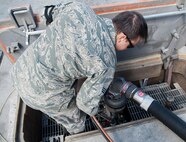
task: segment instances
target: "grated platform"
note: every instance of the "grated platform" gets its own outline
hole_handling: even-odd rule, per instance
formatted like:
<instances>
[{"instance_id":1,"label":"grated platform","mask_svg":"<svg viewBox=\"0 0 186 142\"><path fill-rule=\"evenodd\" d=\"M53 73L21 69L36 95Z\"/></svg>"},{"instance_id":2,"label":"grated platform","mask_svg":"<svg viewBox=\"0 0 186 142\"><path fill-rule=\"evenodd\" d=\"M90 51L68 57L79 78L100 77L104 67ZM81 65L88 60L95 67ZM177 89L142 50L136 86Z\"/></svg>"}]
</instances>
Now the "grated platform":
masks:
<instances>
[{"instance_id":1,"label":"grated platform","mask_svg":"<svg viewBox=\"0 0 186 142\"><path fill-rule=\"evenodd\" d=\"M142 89L145 93L149 95L153 98L159 102L166 107L167 97L171 97L170 96L174 98L174 100L171 104L171 106L167 109L170 109L172 111L178 110L184 108L186 105L186 94L181 87L173 89L171 89L167 83L161 83L163 84L158 84L147 86L143 89ZM130 101L129 101L127 105L132 121L133 121L146 118L149 117L153 116L147 112L139 107L139 106L134 103L136 102Z\"/></svg>"},{"instance_id":2,"label":"grated platform","mask_svg":"<svg viewBox=\"0 0 186 142\"><path fill-rule=\"evenodd\" d=\"M149 95L155 99L163 105L166 106L167 101L167 97L171 97L175 99L174 100L168 108L169 109L172 111L178 110L183 108L186 107L186 94L182 88L177 84L176 83L176 88L172 89L170 87L167 83L163 83L159 84L156 84L148 86L147 86L143 89L142 89L145 93ZM45 142L62 142L63 140L63 126L56 123L55 121L44 114L43 113L42 128L42 141ZM130 121L134 121L142 119L153 116L147 112L139 107L135 102L129 100L127 104L127 108L129 117L130 117ZM85 130L84 132L92 131L98 128L96 128L96 127L88 117L85 124ZM105 127L111 126L107 124L106 124L102 117L98 116L97 117L97 118L102 126ZM123 121L125 123L129 122L129 120L125 119L127 120Z\"/></svg>"}]
</instances>

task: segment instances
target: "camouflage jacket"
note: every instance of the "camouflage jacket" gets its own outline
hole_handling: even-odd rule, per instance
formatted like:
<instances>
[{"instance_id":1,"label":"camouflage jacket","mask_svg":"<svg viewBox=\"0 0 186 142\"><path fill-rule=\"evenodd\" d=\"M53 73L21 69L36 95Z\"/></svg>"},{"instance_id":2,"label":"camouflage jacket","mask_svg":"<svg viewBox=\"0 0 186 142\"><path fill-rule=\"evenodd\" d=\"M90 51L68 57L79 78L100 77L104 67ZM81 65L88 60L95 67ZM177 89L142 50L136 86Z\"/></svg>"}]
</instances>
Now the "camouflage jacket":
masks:
<instances>
[{"instance_id":1,"label":"camouflage jacket","mask_svg":"<svg viewBox=\"0 0 186 142\"><path fill-rule=\"evenodd\" d=\"M98 105L101 97L113 79L116 63L115 40L115 31L111 19L104 19L96 15L92 9L80 1L70 0L65 0L54 9L54 21L49 25L44 33L33 43L27 49L16 62L12 71L13 80L16 88L22 98L26 103L34 108L40 107L44 107L55 104L54 109L58 109L58 105L61 105L63 102L61 98L56 98L57 94L63 92L68 95L68 91L72 89L71 86L75 80L83 77L87 77L86 81L84 82L77 95L76 102L79 109L90 115L94 115L97 113Z\"/></svg>"}]
</instances>

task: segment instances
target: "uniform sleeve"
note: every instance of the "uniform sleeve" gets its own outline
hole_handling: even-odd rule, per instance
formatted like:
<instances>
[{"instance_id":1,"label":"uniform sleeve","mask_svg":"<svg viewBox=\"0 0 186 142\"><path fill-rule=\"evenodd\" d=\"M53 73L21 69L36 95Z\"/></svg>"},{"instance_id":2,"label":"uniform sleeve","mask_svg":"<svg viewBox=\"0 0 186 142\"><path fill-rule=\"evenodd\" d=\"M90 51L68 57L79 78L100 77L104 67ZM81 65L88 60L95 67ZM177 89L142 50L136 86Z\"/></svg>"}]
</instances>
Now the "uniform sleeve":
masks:
<instances>
[{"instance_id":1,"label":"uniform sleeve","mask_svg":"<svg viewBox=\"0 0 186 142\"><path fill-rule=\"evenodd\" d=\"M92 116L96 114L98 110L100 100L102 96L103 96L111 82L113 78L115 70L114 68L108 68L104 70L96 73L92 75L93 76L87 78L80 89L80 90L77 96L77 100L76 98L78 108L80 109L89 115Z\"/></svg>"},{"instance_id":2,"label":"uniform sleeve","mask_svg":"<svg viewBox=\"0 0 186 142\"><path fill-rule=\"evenodd\" d=\"M52 15L53 19L57 19L56 18L58 15L63 13L63 12L66 7L67 6L73 3L73 1L71 0L64 0L64 1L56 5L55 6L54 11L53 9Z\"/></svg>"},{"instance_id":3,"label":"uniform sleeve","mask_svg":"<svg viewBox=\"0 0 186 142\"><path fill-rule=\"evenodd\" d=\"M85 5L84 1L80 0L63 0L62 2L56 5L55 6L53 11L52 14L53 19L57 19L55 18L59 16L58 15L64 14L67 13L68 15L68 11L72 9L74 9L78 7L82 8L77 4L80 4Z\"/></svg>"}]
</instances>

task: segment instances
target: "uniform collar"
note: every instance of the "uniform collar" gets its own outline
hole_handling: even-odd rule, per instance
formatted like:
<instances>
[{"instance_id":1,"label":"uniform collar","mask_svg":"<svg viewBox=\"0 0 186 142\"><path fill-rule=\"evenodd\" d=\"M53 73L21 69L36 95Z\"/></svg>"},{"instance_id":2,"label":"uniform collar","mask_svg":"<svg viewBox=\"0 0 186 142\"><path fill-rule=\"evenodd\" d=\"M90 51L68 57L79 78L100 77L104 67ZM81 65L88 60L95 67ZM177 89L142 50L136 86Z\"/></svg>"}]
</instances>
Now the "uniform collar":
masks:
<instances>
[{"instance_id":1,"label":"uniform collar","mask_svg":"<svg viewBox=\"0 0 186 142\"><path fill-rule=\"evenodd\" d=\"M107 18L103 18L104 21L107 26L108 29L110 34L111 39L114 45L115 45L116 40L115 36L116 38L116 31L113 24L112 20Z\"/></svg>"}]
</instances>

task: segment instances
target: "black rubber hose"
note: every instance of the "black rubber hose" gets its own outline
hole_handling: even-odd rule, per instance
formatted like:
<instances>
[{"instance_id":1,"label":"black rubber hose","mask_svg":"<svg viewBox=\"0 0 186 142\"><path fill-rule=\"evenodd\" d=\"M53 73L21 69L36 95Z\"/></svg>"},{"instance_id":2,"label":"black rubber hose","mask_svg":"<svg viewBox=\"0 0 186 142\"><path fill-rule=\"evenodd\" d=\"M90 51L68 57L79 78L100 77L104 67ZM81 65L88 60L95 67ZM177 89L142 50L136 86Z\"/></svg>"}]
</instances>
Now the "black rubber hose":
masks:
<instances>
[{"instance_id":1,"label":"black rubber hose","mask_svg":"<svg viewBox=\"0 0 186 142\"><path fill-rule=\"evenodd\" d=\"M128 98L131 99L140 105L140 107L152 114L155 117L165 125L169 128L176 134L185 141L186 141L186 122L185 122L180 118L172 112L166 108L156 101L151 97L147 94L146 94L136 86L130 82L127 82L123 79L118 78L113 84L116 82L117 83L115 88L119 88L124 95Z\"/></svg>"},{"instance_id":2,"label":"black rubber hose","mask_svg":"<svg viewBox=\"0 0 186 142\"><path fill-rule=\"evenodd\" d=\"M172 112L164 107L156 101L153 101L151 105L150 106L147 111L149 112L155 117L159 120L165 125L169 128L181 138L185 141L186 141L186 122L185 122L180 118Z\"/></svg>"}]
</instances>

